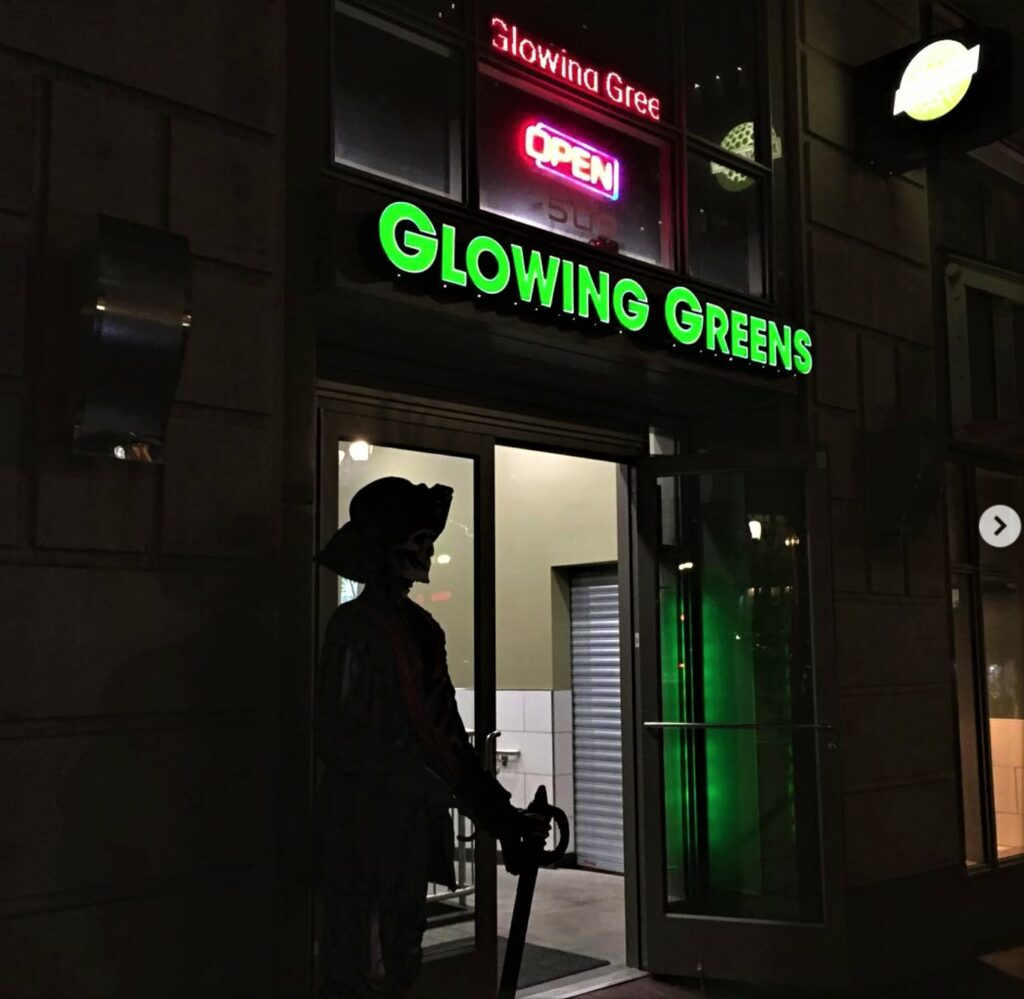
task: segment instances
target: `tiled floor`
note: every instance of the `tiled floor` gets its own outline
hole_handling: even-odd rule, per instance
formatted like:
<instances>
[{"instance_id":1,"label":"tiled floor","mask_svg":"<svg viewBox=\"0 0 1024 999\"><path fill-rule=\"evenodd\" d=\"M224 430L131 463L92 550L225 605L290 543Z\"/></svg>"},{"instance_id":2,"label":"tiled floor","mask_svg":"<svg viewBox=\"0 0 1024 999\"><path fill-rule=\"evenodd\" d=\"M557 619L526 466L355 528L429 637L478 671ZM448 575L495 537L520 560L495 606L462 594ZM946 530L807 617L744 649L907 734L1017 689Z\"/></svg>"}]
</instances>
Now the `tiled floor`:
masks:
<instances>
[{"instance_id":1,"label":"tiled floor","mask_svg":"<svg viewBox=\"0 0 1024 999\"><path fill-rule=\"evenodd\" d=\"M623 964L625 959L624 890L622 877L580 870L560 869L552 870L542 869L539 873L531 914L527 939L532 943L604 959L613 964ZM506 936L510 923L517 879L499 868L498 879L498 933Z\"/></svg>"}]
</instances>

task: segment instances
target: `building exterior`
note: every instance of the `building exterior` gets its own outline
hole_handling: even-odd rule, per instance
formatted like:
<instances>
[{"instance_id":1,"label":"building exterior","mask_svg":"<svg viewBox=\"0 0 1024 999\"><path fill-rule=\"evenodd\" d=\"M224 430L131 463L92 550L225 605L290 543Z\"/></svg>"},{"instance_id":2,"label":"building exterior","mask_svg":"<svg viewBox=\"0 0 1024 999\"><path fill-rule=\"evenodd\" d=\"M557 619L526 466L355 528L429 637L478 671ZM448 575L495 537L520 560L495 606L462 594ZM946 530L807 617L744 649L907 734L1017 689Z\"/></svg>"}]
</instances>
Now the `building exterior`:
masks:
<instances>
[{"instance_id":1,"label":"building exterior","mask_svg":"<svg viewBox=\"0 0 1024 999\"><path fill-rule=\"evenodd\" d=\"M498 447L520 447L616 463L615 543L551 563L617 563L621 609L622 834L629 962L657 972L851 991L912 977L1024 935L1024 623L1018 549L983 546L973 524L993 502L1023 508L1017 338L1024 335L1024 143L1013 137L888 178L858 158L853 69L898 48L978 22L1024 39L1022 14L994 0L883 3L878 0L583 3L377 1L68 5L45 0L9 11L0 30L0 234L5 291L0 336L0 724L6 821L0 827L0 991L9 996L312 995L315 964L308 825L315 774L310 727L318 633L340 592L309 560L345 505L338 453L356 443L451 460L465 475L473 582L459 613L472 624L453 674L485 755L492 753L497 689L550 688L552 713L572 681L564 661L527 676L503 667L502 517ZM73 454L65 399L77 380L69 265L99 213L188 237L193 255L192 325L161 464ZM475 846L474 940L426 963L422 995L486 996L494 959L494 845L481 835Z\"/></svg>"}]
</instances>

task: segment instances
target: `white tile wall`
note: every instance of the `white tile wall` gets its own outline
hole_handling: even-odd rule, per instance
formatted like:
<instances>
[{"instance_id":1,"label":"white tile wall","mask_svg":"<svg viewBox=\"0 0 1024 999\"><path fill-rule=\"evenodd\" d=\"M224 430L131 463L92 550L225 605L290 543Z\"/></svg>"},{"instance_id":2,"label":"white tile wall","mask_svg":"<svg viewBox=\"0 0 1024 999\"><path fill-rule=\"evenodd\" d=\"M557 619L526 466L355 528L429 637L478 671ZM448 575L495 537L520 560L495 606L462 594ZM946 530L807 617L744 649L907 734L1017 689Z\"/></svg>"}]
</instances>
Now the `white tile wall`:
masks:
<instances>
[{"instance_id":1,"label":"white tile wall","mask_svg":"<svg viewBox=\"0 0 1024 999\"><path fill-rule=\"evenodd\" d=\"M571 732L573 728L572 701L572 690L559 690L553 692L553 713L554 731L558 733Z\"/></svg>"},{"instance_id":2,"label":"white tile wall","mask_svg":"<svg viewBox=\"0 0 1024 999\"><path fill-rule=\"evenodd\" d=\"M572 774L555 776L555 803L564 811L568 813L574 812L574 779Z\"/></svg>"},{"instance_id":3,"label":"white tile wall","mask_svg":"<svg viewBox=\"0 0 1024 999\"><path fill-rule=\"evenodd\" d=\"M524 775L519 773L514 773L502 771L498 774L498 781L510 792L512 805L519 808L525 807L524 794Z\"/></svg>"},{"instance_id":4,"label":"white tile wall","mask_svg":"<svg viewBox=\"0 0 1024 999\"><path fill-rule=\"evenodd\" d=\"M554 758L555 767L554 771L556 775L567 775L573 773L573 737L571 733L555 733L554 738Z\"/></svg>"},{"instance_id":5,"label":"white tile wall","mask_svg":"<svg viewBox=\"0 0 1024 999\"><path fill-rule=\"evenodd\" d=\"M512 795L512 803L517 807L527 807L540 785L545 785L550 800L566 812L572 826L574 817L573 777L572 690L498 690L496 705L497 729L503 733L497 742L499 761L498 779ZM473 689L456 689L456 697L460 713L467 728L473 728ZM505 767L500 764L500 753L503 748L520 750L520 756L510 759Z\"/></svg>"},{"instance_id":6,"label":"white tile wall","mask_svg":"<svg viewBox=\"0 0 1024 999\"><path fill-rule=\"evenodd\" d=\"M527 806L531 802L539 786L543 785L545 786L549 803L553 802L554 793L553 781L550 775L524 774L524 801Z\"/></svg>"},{"instance_id":7,"label":"white tile wall","mask_svg":"<svg viewBox=\"0 0 1024 999\"><path fill-rule=\"evenodd\" d=\"M553 723L552 712L552 692L548 690L528 690L523 692L524 708L524 730L530 732L551 732Z\"/></svg>"},{"instance_id":8,"label":"white tile wall","mask_svg":"<svg viewBox=\"0 0 1024 999\"><path fill-rule=\"evenodd\" d=\"M497 727L500 732L519 732L525 730L524 701L524 692L519 690L497 690L496 711Z\"/></svg>"},{"instance_id":9,"label":"white tile wall","mask_svg":"<svg viewBox=\"0 0 1024 999\"><path fill-rule=\"evenodd\" d=\"M507 769L513 772L549 775L554 774L552 734L542 732L507 732L502 729L502 734L497 743L497 754L500 758L502 749L520 749L519 757L509 757Z\"/></svg>"}]
</instances>

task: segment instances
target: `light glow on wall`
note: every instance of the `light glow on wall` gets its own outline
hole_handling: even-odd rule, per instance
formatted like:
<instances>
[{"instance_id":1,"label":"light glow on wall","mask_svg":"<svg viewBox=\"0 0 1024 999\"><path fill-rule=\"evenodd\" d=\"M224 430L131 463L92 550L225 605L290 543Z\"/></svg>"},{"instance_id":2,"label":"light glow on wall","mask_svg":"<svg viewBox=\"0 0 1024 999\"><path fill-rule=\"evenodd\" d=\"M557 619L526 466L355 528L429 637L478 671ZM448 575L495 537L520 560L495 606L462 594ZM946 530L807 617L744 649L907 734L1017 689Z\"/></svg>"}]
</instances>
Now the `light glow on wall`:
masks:
<instances>
[{"instance_id":1,"label":"light glow on wall","mask_svg":"<svg viewBox=\"0 0 1024 999\"><path fill-rule=\"evenodd\" d=\"M903 113L918 121L931 121L944 116L954 109L964 98L978 70L981 46L975 45L969 49L958 40L944 39L928 45L914 56L905 69L894 98L893 117Z\"/></svg>"},{"instance_id":2,"label":"light glow on wall","mask_svg":"<svg viewBox=\"0 0 1024 999\"><path fill-rule=\"evenodd\" d=\"M523 150L538 168L555 175L561 180L613 201L619 198L620 172L620 161L616 157L565 133L543 122L535 122L525 127L523 134Z\"/></svg>"}]
</instances>

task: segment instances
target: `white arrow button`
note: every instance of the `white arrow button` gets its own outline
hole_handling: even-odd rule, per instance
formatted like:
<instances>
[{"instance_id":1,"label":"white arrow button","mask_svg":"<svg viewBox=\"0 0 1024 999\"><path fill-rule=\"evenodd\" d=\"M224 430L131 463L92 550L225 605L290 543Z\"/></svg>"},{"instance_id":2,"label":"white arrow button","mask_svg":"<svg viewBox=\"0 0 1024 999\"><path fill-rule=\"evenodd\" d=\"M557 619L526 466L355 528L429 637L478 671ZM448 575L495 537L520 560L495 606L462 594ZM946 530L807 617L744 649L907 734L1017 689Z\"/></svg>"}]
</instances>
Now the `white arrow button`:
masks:
<instances>
[{"instance_id":1,"label":"white arrow button","mask_svg":"<svg viewBox=\"0 0 1024 999\"><path fill-rule=\"evenodd\" d=\"M1005 505L995 505L986 509L979 519L979 532L983 541L990 546L1000 548L1008 547L1018 540L1021 534L1022 527L1021 518L1013 508Z\"/></svg>"}]
</instances>

